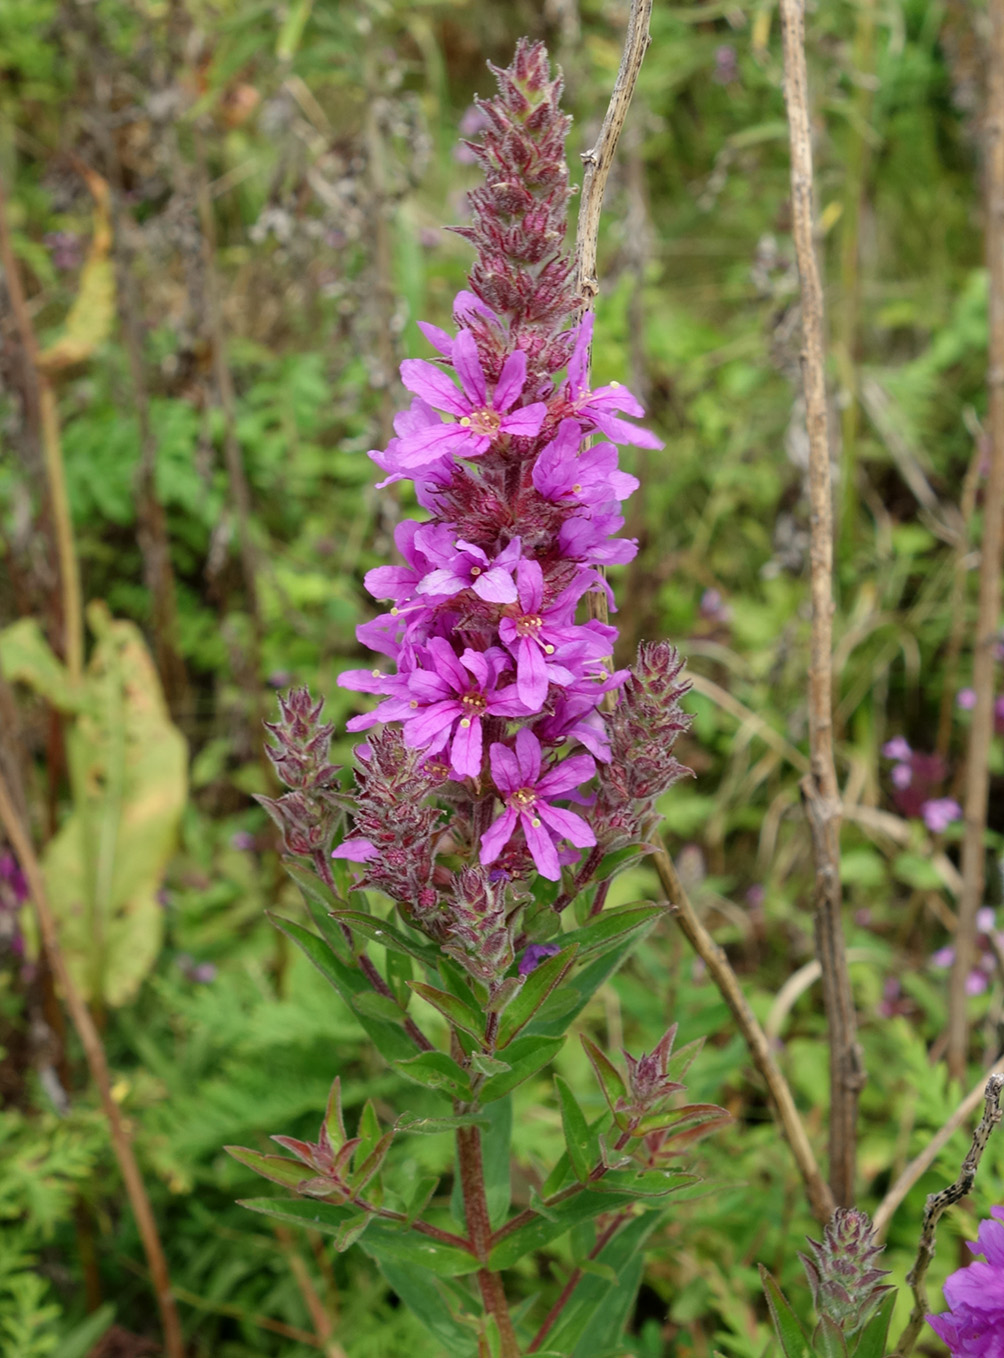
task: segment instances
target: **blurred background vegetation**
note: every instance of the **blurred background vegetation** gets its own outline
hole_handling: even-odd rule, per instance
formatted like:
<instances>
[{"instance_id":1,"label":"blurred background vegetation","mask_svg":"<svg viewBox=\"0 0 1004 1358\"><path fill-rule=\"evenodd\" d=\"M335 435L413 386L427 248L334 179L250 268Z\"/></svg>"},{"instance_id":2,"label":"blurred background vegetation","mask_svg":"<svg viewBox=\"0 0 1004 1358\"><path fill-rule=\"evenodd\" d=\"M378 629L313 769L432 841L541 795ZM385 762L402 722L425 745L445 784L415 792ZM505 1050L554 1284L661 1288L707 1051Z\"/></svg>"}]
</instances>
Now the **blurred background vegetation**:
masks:
<instances>
[{"instance_id":1,"label":"blurred background vegetation","mask_svg":"<svg viewBox=\"0 0 1004 1358\"><path fill-rule=\"evenodd\" d=\"M38 344L51 352L72 523L89 620L90 679L109 706L90 730L68 713L42 639L64 654L54 515L46 487L39 419L11 306L0 315L0 659L18 694L33 820L75 967L101 1020L116 1087L150 1185L193 1357L443 1355L367 1257L273 1229L234 1204L257 1184L220 1146L313 1130L337 1070L351 1118L367 1096L390 1109L415 1105L303 960L288 953L262 911L299 908L284 884L274 831L249 794L268 789L260 723L287 684L308 683L342 731L358 700L335 687L338 671L360 661L353 628L372 614L361 576L391 555L393 523L412 506L373 490L368 451L390 437L400 358L429 355L415 320L446 325L470 252L443 224L462 222L476 171L457 140L521 34L544 38L566 75L572 169L597 132L616 71L627 6L615 0L288 0L5 0L0 7L0 163L12 242ZM649 52L606 202L594 374L632 386L667 448L624 456L644 484L627 513L640 555L616 575L623 664L640 638L670 637L690 659L695 723L683 755L697 775L666 797L667 839L697 905L745 980L823 1153L827 1094L824 1019L811 971L811 860L796 784L806 762L807 572L806 446L777 13L771 0L657 4ZM956 1105L940 1062L960 826L925 823L924 805L961 790L983 477L987 310L981 198L982 8L965 0L834 0L809 8L808 41L828 304L838 518L836 650L838 770L848 803L842 845L848 934L869 1082L863 1096L859 1205L869 1208ZM13 860L0 859L0 1350L20 1358L133 1358L158 1351L148 1278L96 1100L33 938ZM726 1103L737 1121L695 1153L707 1195L679 1206L651 1248L625 1354L760 1358L770 1339L755 1266L765 1262L808 1313L796 1252L812 1224L791 1162L722 1003L668 920L580 1020L615 1049L649 1050L671 1020L708 1045L690 1074L690 1097ZM99 767L125 724L135 752L119 823L135 853L95 962L94 932L69 915L74 871L66 824L112 794L73 786L80 748ZM973 1074L1003 1046L997 920L985 914L973 994ZM517 1110L517 1203L560 1142L559 1115L542 1081ZM967 1138L959 1132L893 1219L886 1261L900 1281L912 1258L925 1194L954 1178ZM945 1224L932 1281L943 1279L1002 1178L1004 1142L995 1142L974 1195ZM402 1173L451 1172L446 1137L409 1138L394 1147ZM549 1248L514 1290L557 1295L567 1258ZM577 1042L557 1062L584 1101L598 1102ZM617 879L615 903L659 894L643 866ZM1001 749L992 751L993 845L1004 831ZM910 785L881 747L904 736ZM159 805L128 819L144 789L162 792ZM174 754L177 728L188 747L188 783ZM996 848L988 908L1001 897Z\"/></svg>"}]
</instances>

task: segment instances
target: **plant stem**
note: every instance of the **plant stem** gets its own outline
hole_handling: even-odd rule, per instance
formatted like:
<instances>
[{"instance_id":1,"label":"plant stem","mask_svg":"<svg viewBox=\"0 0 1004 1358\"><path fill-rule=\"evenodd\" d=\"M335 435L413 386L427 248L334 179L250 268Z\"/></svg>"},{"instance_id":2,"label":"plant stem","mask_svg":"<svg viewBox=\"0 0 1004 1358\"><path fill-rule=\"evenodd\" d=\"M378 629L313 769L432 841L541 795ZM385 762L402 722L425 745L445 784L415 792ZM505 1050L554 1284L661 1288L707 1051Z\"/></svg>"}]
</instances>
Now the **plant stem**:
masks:
<instances>
[{"instance_id":1,"label":"plant stem","mask_svg":"<svg viewBox=\"0 0 1004 1358\"><path fill-rule=\"evenodd\" d=\"M582 155L584 173L577 224L576 251L577 288L582 301L583 316L592 308L599 289L597 274L598 237L604 192L619 140L635 89L643 58L651 39L649 34L652 0L632 0L620 66L600 133L593 147ZM589 590L586 601L589 618L606 623L608 619L608 603L603 589ZM603 697L604 710L612 710L614 699L612 692ZM588 383L591 349L586 355L583 381Z\"/></svg>"},{"instance_id":2,"label":"plant stem","mask_svg":"<svg viewBox=\"0 0 1004 1358\"><path fill-rule=\"evenodd\" d=\"M3 267L5 284L20 338L24 359L26 389L39 414L40 433L62 590L63 636L61 643L71 681L77 683L83 671L83 617L81 587L65 478L56 395L50 380L40 363L38 344L31 321L11 240L3 181L0 177L0 261Z\"/></svg>"},{"instance_id":3,"label":"plant stem","mask_svg":"<svg viewBox=\"0 0 1004 1358\"><path fill-rule=\"evenodd\" d=\"M955 955L950 978L947 1057L950 1077L961 1082L965 1080L968 1036L966 980L974 958L977 908L982 904L985 882L985 836L989 785L989 758L994 722L995 645L1000 615L1004 504L1004 0L992 0L989 7L991 26L986 133L987 250L989 269L989 315L988 426L991 446L989 474L986 487L977 626L973 660L973 686L976 696L969 733L965 803L965 827L962 852L962 888L958 908L958 925L954 941Z\"/></svg>"},{"instance_id":4,"label":"plant stem","mask_svg":"<svg viewBox=\"0 0 1004 1358\"><path fill-rule=\"evenodd\" d=\"M830 1185L837 1205L852 1205L854 1197L858 1097L864 1078L843 936L839 863L841 806L833 755L832 702L832 616L833 520L824 361L823 297L813 235L813 170L803 24L803 0L780 0L784 55L784 86L790 133L793 231L801 289L803 337L802 367L809 446L812 632L809 674L809 725L811 772L800 784L812 835L815 870L815 946L822 969L824 1001L829 1028L830 1064Z\"/></svg>"},{"instance_id":5,"label":"plant stem","mask_svg":"<svg viewBox=\"0 0 1004 1358\"><path fill-rule=\"evenodd\" d=\"M654 863L668 900L674 907L675 918L685 936L708 967L708 971L735 1018L754 1062L766 1084L783 1134L791 1149L804 1184L812 1211L820 1225L825 1225L833 1214L834 1196L821 1174L789 1086L776 1062L765 1034L753 1013L725 953L715 942L698 918L669 855L663 847L654 854Z\"/></svg>"},{"instance_id":6,"label":"plant stem","mask_svg":"<svg viewBox=\"0 0 1004 1358\"><path fill-rule=\"evenodd\" d=\"M486 1265L493 1241L484 1183L480 1130L476 1127L462 1127L457 1130L458 1159L467 1230L475 1253L482 1263ZM511 1320L500 1275L484 1266L477 1276L485 1311L495 1319L501 1339L501 1358L519 1358L520 1351Z\"/></svg>"},{"instance_id":7,"label":"plant stem","mask_svg":"<svg viewBox=\"0 0 1004 1358\"><path fill-rule=\"evenodd\" d=\"M77 1032L108 1123L112 1143L143 1245L159 1309L167 1358L184 1358L184 1341L165 1256L147 1191L119 1108L112 1095L108 1063L99 1034L89 1011L77 988L60 949L56 921L48 901L41 868L23 822L15 810L16 797L10 792L5 771L0 770L0 821L28 884L49 962L58 980Z\"/></svg>"},{"instance_id":8,"label":"plant stem","mask_svg":"<svg viewBox=\"0 0 1004 1358\"><path fill-rule=\"evenodd\" d=\"M947 1208L962 1199L971 1190L981 1158L993 1129L1001 1120L1000 1099L1004 1084L1004 1075L994 1074L986 1081L984 1114L974 1133L971 1146L962 1164L958 1178L951 1186L927 1197L916 1262L905 1280L914 1294L914 1308L892 1358L908 1358L928 1312L925 1283L926 1273L935 1251L937 1222Z\"/></svg>"}]
</instances>

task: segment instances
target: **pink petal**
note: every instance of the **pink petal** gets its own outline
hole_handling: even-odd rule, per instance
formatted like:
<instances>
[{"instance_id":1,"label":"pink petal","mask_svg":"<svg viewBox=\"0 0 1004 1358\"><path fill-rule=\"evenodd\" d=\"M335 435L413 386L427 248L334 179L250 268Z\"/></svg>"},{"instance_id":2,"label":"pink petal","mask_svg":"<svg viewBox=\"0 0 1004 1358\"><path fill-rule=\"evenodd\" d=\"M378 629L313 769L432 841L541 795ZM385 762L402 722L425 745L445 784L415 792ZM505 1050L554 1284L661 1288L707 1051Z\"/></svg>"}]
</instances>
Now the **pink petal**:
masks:
<instances>
[{"instance_id":1,"label":"pink petal","mask_svg":"<svg viewBox=\"0 0 1004 1358\"><path fill-rule=\"evenodd\" d=\"M470 408L483 409L487 406L487 388L474 337L470 330L461 330L453 346L453 359L454 367L461 381Z\"/></svg>"},{"instance_id":2,"label":"pink petal","mask_svg":"<svg viewBox=\"0 0 1004 1358\"><path fill-rule=\"evenodd\" d=\"M520 817L527 844L539 873L548 880L559 881L561 874L560 862L553 842L538 815L523 811ZM540 808L534 807L535 812Z\"/></svg>"},{"instance_id":3,"label":"pink petal","mask_svg":"<svg viewBox=\"0 0 1004 1358\"><path fill-rule=\"evenodd\" d=\"M539 817L561 836L567 839L578 848L594 846L596 842L595 834L586 821L578 815L565 809L555 807L546 802L538 802L535 809Z\"/></svg>"},{"instance_id":4,"label":"pink petal","mask_svg":"<svg viewBox=\"0 0 1004 1358\"><path fill-rule=\"evenodd\" d=\"M547 413L547 406L543 403L534 403L512 412L501 419L499 427L501 433L522 437L533 437L539 432Z\"/></svg>"},{"instance_id":5,"label":"pink petal","mask_svg":"<svg viewBox=\"0 0 1004 1358\"><path fill-rule=\"evenodd\" d=\"M407 359L401 363L401 379L404 386L436 409L449 412L459 417L469 413L470 404L447 375L428 361L419 359Z\"/></svg>"},{"instance_id":6,"label":"pink petal","mask_svg":"<svg viewBox=\"0 0 1004 1358\"><path fill-rule=\"evenodd\" d=\"M527 361L525 353L517 348L507 359L502 369L493 395L492 406L496 411L507 412L521 394L526 380Z\"/></svg>"},{"instance_id":7,"label":"pink petal","mask_svg":"<svg viewBox=\"0 0 1004 1358\"><path fill-rule=\"evenodd\" d=\"M332 852L331 857L338 859L347 859L354 862L366 862L377 855L377 851L374 845L367 839L362 837L348 838L336 849Z\"/></svg>"},{"instance_id":8,"label":"pink petal","mask_svg":"<svg viewBox=\"0 0 1004 1358\"><path fill-rule=\"evenodd\" d=\"M451 765L454 771L462 777L479 777L481 770L483 746L482 724L480 718L465 718L458 723L453 741L451 755Z\"/></svg>"},{"instance_id":9,"label":"pink petal","mask_svg":"<svg viewBox=\"0 0 1004 1358\"><path fill-rule=\"evenodd\" d=\"M534 787L538 781L541 765L541 748L539 740L529 728L523 726L517 734L515 746L516 757L518 762L521 787Z\"/></svg>"},{"instance_id":10,"label":"pink petal","mask_svg":"<svg viewBox=\"0 0 1004 1358\"><path fill-rule=\"evenodd\" d=\"M539 712L547 695L549 680L548 668L542 653L536 643L526 638L520 638L517 651L517 687L520 699L530 712Z\"/></svg>"},{"instance_id":11,"label":"pink petal","mask_svg":"<svg viewBox=\"0 0 1004 1358\"><path fill-rule=\"evenodd\" d=\"M490 750L490 762L493 780L498 790L503 797L516 791L522 786L519 767L516 756L511 749L499 742L494 742Z\"/></svg>"},{"instance_id":12,"label":"pink petal","mask_svg":"<svg viewBox=\"0 0 1004 1358\"><path fill-rule=\"evenodd\" d=\"M494 567L475 579L471 587L476 595L486 601L503 604L515 602L517 598L516 586L510 573L502 568Z\"/></svg>"},{"instance_id":13,"label":"pink petal","mask_svg":"<svg viewBox=\"0 0 1004 1358\"><path fill-rule=\"evenodd\" d=\"M418 321L418 327L429 342L438 352L448 358L452 355L454 341L452 336L444 330L430 323Z\"/></svg>"},{"instance_id":14,"label":"pink petal","mask_svg":"<svg viewBox=\"0 0 1004 1358\"><path fill-rule=\"evenodd\" d=\"M525 615L539 612L543 598L543 573L538 561L523 559L517 564L517 576L519 601Z\"/></svg>"},{"instance_id":15,"label":"pink petal","mask_svg":"<svg viewBox=\"0 0 1004 1358\"><path fill-rule=\"evenodd\" d=\"M549 770L538 782L537 789L540 795L549 798L555 797L573 788L578 788L595 775L595 764L590 756L581 754L569 757Z\"/></svg>"},{"instance_id":16,"label":"pink petal","mask_svg":"<svg viewBox=\"0 0 1004 1358\"><path fill-rule=\"evenodd\" d=\"M517 814L513 808L507 807L499 818L482 834L480 856L482 864L488 865L495 861L511 837L517 820Z\"/></svg>"}]
</instances>

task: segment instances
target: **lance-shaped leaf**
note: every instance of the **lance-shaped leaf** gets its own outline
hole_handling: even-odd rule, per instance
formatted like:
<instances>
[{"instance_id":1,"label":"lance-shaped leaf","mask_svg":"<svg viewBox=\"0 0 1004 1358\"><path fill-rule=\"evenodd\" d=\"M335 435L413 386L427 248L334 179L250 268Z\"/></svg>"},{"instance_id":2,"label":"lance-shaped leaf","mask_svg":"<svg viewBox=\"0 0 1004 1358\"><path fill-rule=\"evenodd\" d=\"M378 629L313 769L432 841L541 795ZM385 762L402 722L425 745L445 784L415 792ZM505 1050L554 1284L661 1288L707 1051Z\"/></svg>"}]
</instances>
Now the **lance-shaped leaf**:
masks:
<instances>
[{"instance_id":1,"label":"lance-shaped leaf","mask_svg":"<svg viewBox=\"0 0 1004 1358\"><path fill-rule=\"evenodd\" d=\"M896 1300L895 1290L890 1290L882 1300L874 1313L859 1335L852 1358L882 1358L886 1350L888 1332Z\"/></svg>"},{"instance_id":2,"label":"lance-shaped leaf","mask_svg":"<svg viewBox=\"0 0 1004 1358\"><path fill-rule=\"evenodd\" d=\"M322 1135L326 1137L329 1148L334 1152L340 1149L347 1139L342 1109L340 1076L336 1076L330 1089L322 1127Z\"/></svg>"},{"instance_id":3,"label":"lance-shaped leaf","mask_svg":"<svg viewBox=\"0 0 1004 1358\"><path fill-rule=\"evenodd\" d=\"M693 1134L704 1134L733 1120L727 1110L718 1105L710 1104L687 1104L674 1109L667 1109L647 1116L638 1123L633 1135L640 1138L655 1132L672 1132L665 1140L676 1142L678 1138L685 1143L697 1138Z\"/></svg>"},{"instance_id":4,"label":"lance-shaped leaf","mask_svg":"<svg viewBox=\"0 0 1004 1358\"><path fill-rule=\"evenodd\" d=\"M628 1221L618 1229L593 1261L580 1263L586 1275L577 1286L548 1340L556 1352L576 1358L596 1358L620 1352L624 1327L633 1308L644 1265L644 1246L661 1219L659 1213L650 1212Z\"/></svg>"},{"instance_id":5,"label":"lance-shaped leaf","mask_svg":"<svg viewBox=\"0 0 1004 1358\"><path fill-rule=\"evenodd\" d=\"M393 1291L434 1337L443 1352L453 1358L476 1358L478 1343L477 1333L472 1324L473 1317L461 1317L455 1314L443 1292L443 1284L401 1264L385 1259L379 1261L380 1270Z\"/></svg>"},{"instance_id":6,"label":"lance-shaped leaf","mask_svg":"<svg viewBox=\"0 0 1004 1358\"><path fill-rule=\"evenodd\" d=\"M285 1188L295 1190L307 1177L302 1163L281 1156L266 1154L244 1147L227 1145L222 1148L234 1158L263 1177Z\"/></svg>"},{"instance_id":7,"label":"lance-shaped leaf","mask_svg":"<svg viewBox=\"0 0 1004 1358\"><path fill-rule=\"evenodd\" d=\"M467 1251L456 1246L442 1243L414 1230L404 1231L390 1223L373 1218L360 1241L361 1249L380 1261L391 1260L444 1277L453 1277L477 1271L480 1265L476 1257ZM303 1226L339 1239L347 1223L358 1221L359 1209L351 1206L304 1199L252 1199L239 1202L243 1207L289 1224Z\"/></svg>"},{"instance_id":8,"label":"lance-shaped leaf","mask_svg":"<svg viewBox=\"0 0 1004 1358\"><path fill-rule=\"evenodd\" d=\"M648 1170L632 1167L609 1170L592 1185L597 1192L626 1193L639 1198L656 1198L665 1196L697 1181L699 1176L681 1171L661 1169Z\"/></svg>"},{"instance_id":9,"label":"lance-shaped leaf","mask_svg":"<svg viewBox=\"0 0 1004 1358\"><path fill-rule=\"evenodd\" d=\"M388 1131L382 1135L356 1171L352 1175L349 1182L353 1196L359 1195L379 1171L394 1139L394 1131Z\"/></svg>"},{"instance_id":10,"label":"lance-shaped leaf","mask_svg":"<svg viewBox=\"0 0 1004 1358\"><path fill-rule=\"evenodd\" d=\"M624 1104L627 1099L627 1089L623 1078L610 1060L586 1034L580 1034L581 1040L618 1126L627 1129L627 1120L623 1111Z\"/></svg>"},{"instance_id":11,"label":"lance-shaped leaf","mask_svg":"<svg viewBox=\"0 0 1004 1358\"><path fill-rule=\"evenodd\" d=\"M403 1024L407 1016L404 1010L394 997L374 991L364 990L354 996L352 1002L353 1011L359 1016L392 1024Z\"/></svg>"},{"instance_id":12,"label":"lance-shaped leaf","mask_svg":"<svg viewBox=\"0 0 1004 1358\"><path fill-rule=\"evenodd\" d=\"M480 1014L469 1004L455 995L419 981L410 981L409 987L439 1011L455 1026L469 1033L479 1040L483 1039L485 1026L484 1015Z\"/></svg>"},{"instance_id":13,"label":"lance-shaped leaf","mask_svg":"<svg viewBox=\"0 0 1004 1358\"><path fill-rule=\"evenodd\" d=\"M829 1316L824 1315L820 1317L813 1335L813 1350L814 1358L847 1358L847 1346L840 1328Z\"/></svg>"},{"instance_id":14,"label":"lance-shaped leaf","mask_svg":"<svg viewBox=\"0 0 1004 1358\"><path fill-rule=\"evenodd\" d=\"M509 1069L489 1077L479 1091L479 1099L482 1104L487 1104L508 1093L533 1076L554 1057L563 1045L564 1038L545 1038L527 1036L515 1040L506 1050L506 1057L509 1064Z\"/></svg>"},{"instance_id":15,"label":"lance-shaped leaf","mask_svg":"<svg viewBox=\"0 0 1004 1358\"><path fill-rule=\"evenodd\" d=\"M439 951L431 946L410 938L402 931L382 918L357 911L341 909L332 912L332 917L337 921L344 924L353 932L370 941L376 942L393 951L413 957L429 966L435 966L440 959Z\"/></svg>"},{"instance_id":16,"label":"lance-shaped leaf","mask_svg":"<svg viewBox=\"0 0 1004 1358\"><path fill-rule=\"evenodd\" d=\"M358 1242L374 1219L370 1214L361 1210L354 1218L344 1223L332 1233L337 1253L344 1253L354 1244Z\"/></svg>"},{"instance_id":17,"label":"lance-shaped leaf","mask_svg":"<svg viewBox=\"0 0 1004 1358\"><path fill-rule=\"evenodd\" d=\"M88 1000L117 1008L131 999L157 958L162 942L164 913L157 896L168 860L173 852L187 793L187 746L182 734L171 723L153 663L137 626L112 620L105 606L92 603L86 615L97 640L83 679L88 699L66 736L74 808L45 850L42 862L50 902L59 924L61 949L76 983Z\"/></svg>"},{"instance_id":18,"label":"lance-shaped leaf","mask_svg":"<svg viewBox=\"0 0 1004 1358\"><path fill-rule=\"evenodd\" d=\"M414 1184L410 1193L405 1201L405 1220L404 1224L407 1228L422 1215L435 1193L440 1181L438 1175L421 1176Z\"/></svg>"},{"instance_id":19,"label":"lance-shaped leaf","mask_svg":"<svg viewBox=\"0 0 1004 1358\"><path fill-rule=\"evenodd\" d=\"M471 1095L469 1077L459 1064L443 1051L428 1051L407 1059L397 1060L393 1063L396 1069L413 1081L426 1087L441 1091L456 1099L469 1099Z\"/></svg>"},{"instance_id":20,"label":"lance-shaped leaf","mask_svg":"<svg viewBox=\"0 0 1004 1358\"><path fill-rule=\"evenodd\" d=\"M266 912L273 923L297 945L356 1015L361 1025L388 1062L406 1058L414 1052L414 1045L399 1026L355 1010L354 999L362 993L372 993L369 983L361 971L342 962L322 939L297 923Z\"/></svg>"},{"instance_id":21,"label":"lance-shaped leaf","mask_svg":"<svg viewBox=\"0 0 1004 1358\"><path fill-rule=\"evenodd\" d=\"M562 1004L553 1012L550 1003L541 1010L530 1024L530 1032L553 1036L565 1032L596 992L616 971L654 922L652 916L629 931L623 931L608 941L605 946L594 951L583 966L563 981L561 989ZM577 932L564 938L577 937Z\"/></svg>"},{"instance_id":22,"label":"lance-shaped leaf","mask_svg":"<svg viewBox=\"0 0 1004 1358\"><path fill-rule=\"evenodd\" d=\"M336 955L344 964L353 965L354 957L349 938L344 930L333 917L333 912L345 905L316 874L311 868L288 857L284 863L286 872L299 888L314 924L324 940Z\"/></svg>"},{"instance_id":23,"label":"lance-shaped leaf","mask_svg":"<svg viewBox=\"0 0 1004 1358\"><path fill-rule=\"evenodd\" d=\"M576 1179L584 1184L597 1164L597 1152L596 1139L590 1131L589 1125L571 1089L560 1076L555 1076L555 1082L558 1093L566 1148Z\"/></svg>"},{"instance_id":24,"label":"lance-shaped leaf","mask_svg":"<svg viewBox=\"0 0 1004 1358\"><path fill-rule=\"evenodd\" d=\"M527 976L521 989L507 1006L500 1021L497 1047L502 1050L533 1017L552 991L562 980L573 964L578 948L574 944L539 965Z\"/></svg>"},{"instance_id":25,"label":"lance-shaped leaf","mask_svg":"<svg viewBox=\"0 0 1004 1358\"><path fill-rule=\"evenodd\" d=\"M639 902L603 911L582 927L564 934L561 940L564 946L575 942L579 947L579 960L591 959L597 953L601 954L614 948L625 936L642 934L661 916L667 914L667 907L647 902Z\"/></svg>"},{"instance_id":26,"label":"lance-shaped leaf","mask_svg":"<svg viewBox=\"0 0 1004 1358\"><path fill-rule=\"evenodd\" d=\"M525 1224L514 1229L493 1247L490 1254L489 1265L493 1270L509 1268L526 1255L541 1249L574 1227L621 1206L627 1206L635 1200L628 1194L602 1194L589 1189L582 1189L560 1202L547 1204L549 1211L547 1216L538 1215Z\"/></svg>"},{"instance_id":27,"label":"lance-shaped leaf","mask_svg":"<svg viewBox=\"0 0 1004 1358\"><path fill-rule=\"evenodd\" d=\"M776 1333L786 1358L813 1358L811 1347L795 1314L776 1281L766 1268L760 1265L759 1269L761 1280Z\"/></svg>"},{"instance_id":28,"label":"lance-shaped leaf","mask_svg":"<svg viewBox=\"0 0 1004 1358\"><path fill-rule=\"evenodd\" d=\"M485 1127L489 1124L487 1116L465 1115L446 1117L428 1117L412 1114L402 1114L395 1123L395 1131L403 1133L421 1134L426 1135L453 1131L460 1127L474 1126Z\"/></svg>"}]
</instances>

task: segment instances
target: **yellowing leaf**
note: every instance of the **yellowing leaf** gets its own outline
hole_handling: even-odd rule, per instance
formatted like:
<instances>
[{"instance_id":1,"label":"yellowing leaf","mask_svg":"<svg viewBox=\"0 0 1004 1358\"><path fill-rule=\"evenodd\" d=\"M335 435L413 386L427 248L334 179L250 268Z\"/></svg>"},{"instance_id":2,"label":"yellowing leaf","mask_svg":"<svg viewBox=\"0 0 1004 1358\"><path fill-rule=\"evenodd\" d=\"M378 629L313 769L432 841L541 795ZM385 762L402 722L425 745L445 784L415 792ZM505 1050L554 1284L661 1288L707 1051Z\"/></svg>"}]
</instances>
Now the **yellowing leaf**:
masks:
<instances>
[{"instance_id":1,"label":"yellowing leaf","mask_svg":"<svg viewBox=\"0 0 1004 1358\"><path fill-rule=\"evenodd\" d=\"M131 623L112 620L103 605L91 604L87 617L98 641L83 679L88 703L67 736L74 809L45 850L43 866L52 908L58 917L62 947L72 974L88 1000L118 1007L131 999L156 959L162 942L163 920L157 893L174 844L187 792L187 748L181 733L171 724L153 663L138 629Z\"/></svg>"},{"instance_id":2,"label":"yellowing leaf","mask_svg":"<svg viewBox=\"0 0 1004 1358\"><path fill-rule=\"evenodd\" d=\"M116 303L114 271L110 257L112 240L109 207L109 187L106 181L94 172L85 169L84 174L94 200L94 230L88 256L81 273L79 290L65 322L63 333L38 356L39 366L48 373L55 373L89 358L107 338L114 322Z\"/></svg>"},{"instance_id":3,"label":"yellowing leaf","mask_svg":"<svg viewBox=\"0 0 1004 1358\"><path fill-rule=\"evenodd\" d=\"M61 711L70 712L77 710L86 695L72 685L66 669L52 650L38 621L33 618L23 618L0 631L0 666L6 679L25 684Z\"/></svg>"}]
</instances>

